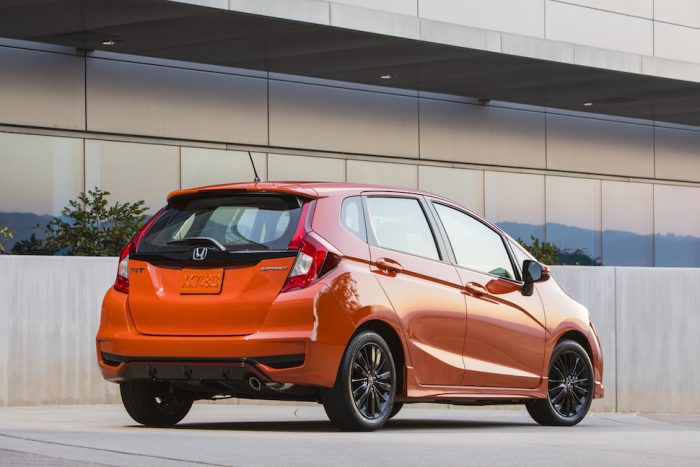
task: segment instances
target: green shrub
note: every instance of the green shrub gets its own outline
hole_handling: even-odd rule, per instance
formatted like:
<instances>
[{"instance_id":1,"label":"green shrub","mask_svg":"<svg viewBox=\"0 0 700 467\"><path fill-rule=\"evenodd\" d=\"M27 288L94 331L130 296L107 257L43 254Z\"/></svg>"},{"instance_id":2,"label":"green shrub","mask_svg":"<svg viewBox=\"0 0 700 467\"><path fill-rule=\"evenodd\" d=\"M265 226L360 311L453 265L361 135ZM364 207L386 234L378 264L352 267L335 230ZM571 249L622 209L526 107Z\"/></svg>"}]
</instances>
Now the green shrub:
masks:
<instances>
[{"instance_id":1,"label":"green shrub","mask_svg":"<svg viewBox=\"0 0 700 467\"><path fill-rule=\"evenodd\" d=\"M13 238L13 233L9 228L9 227L4 226L6 227L0 227L0 237L2 237L2 239L0 239L0 253L5 253L5 248L3 240L5 240Z\"/></svg>"},{"instance_id":2,"label":"green shrub","mask_svg":"<svg viewBox=\"0 0 700 467\"><path fill-rule=\"evenodd\" d=\"M47 236L43 243L44 250L57 252L69 255L84 256L117 256L125 245L138 230L146 219L144 201L140 201L133 203L116 203L110 206L107 199L110 193L96 188L85 193L81 193L76 200L71 200L62 212L62 216L53 219L46 227Z\"/></svg>"},{"instance_id":3,"label":"green shrub","mask_svg":"<svg viewBox=\"0 0 700 467\"><path fill-rule=\"evenodd\" d=\"M537 237L531 235L531 245L526 244L520 237L516 240L525 248L539 261L548 265L555 265L559 264L559 257L560 249L552 243L544 241L540 241Z\"/></svg>"}]
</instances>

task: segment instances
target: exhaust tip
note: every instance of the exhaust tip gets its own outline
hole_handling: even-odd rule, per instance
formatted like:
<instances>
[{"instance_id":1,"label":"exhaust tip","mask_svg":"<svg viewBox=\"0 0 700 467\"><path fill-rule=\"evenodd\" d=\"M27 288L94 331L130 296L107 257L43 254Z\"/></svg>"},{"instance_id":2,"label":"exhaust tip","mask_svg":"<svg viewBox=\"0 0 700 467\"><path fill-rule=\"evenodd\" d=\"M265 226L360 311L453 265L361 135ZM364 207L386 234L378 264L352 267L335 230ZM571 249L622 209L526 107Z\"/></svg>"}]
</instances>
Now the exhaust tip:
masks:
<instances>
[{"instance_id":1,"label":"exhaust tip","mask_svg":"<svg viewBox=\"0 0 700 467\"><path fill-rule=\"evenodd\" d=\"M261 382L257 377L253 376L251 376L248 380L249 386L255 391L261 391L262 387L262 383Z\"/></svg>"}]
</instances>

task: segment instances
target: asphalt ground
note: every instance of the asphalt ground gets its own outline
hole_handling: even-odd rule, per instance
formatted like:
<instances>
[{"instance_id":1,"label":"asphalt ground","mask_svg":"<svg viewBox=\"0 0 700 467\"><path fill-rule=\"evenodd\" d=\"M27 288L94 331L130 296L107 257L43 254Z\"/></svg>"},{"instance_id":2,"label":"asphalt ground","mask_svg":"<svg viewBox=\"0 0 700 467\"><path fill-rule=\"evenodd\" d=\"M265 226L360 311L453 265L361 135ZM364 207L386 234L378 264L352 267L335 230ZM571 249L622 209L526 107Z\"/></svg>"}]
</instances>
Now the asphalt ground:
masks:
<instances>
[{"instance_id":1,"label":"asphalt ground","mask_svg":"<svg viewBox=\"0 0 700 467\"><path fill-rule=\"evenodd\" d=\"M557 466L579 465L594 466L700 466L700 415L651 415L591 413L580 425L570 428L536 426L524 410L483 410L479 409L407 407L383 429L372 433L347 433L336 430L328 421L321 406L196 404L182 423L173 428L147 428L136 425L119 405L24 407L0 407L0 465L15 466L165 466L197 465L268 466L308 465L331 466L414 466L480 465Z\"/></svg>"}]
</instances>

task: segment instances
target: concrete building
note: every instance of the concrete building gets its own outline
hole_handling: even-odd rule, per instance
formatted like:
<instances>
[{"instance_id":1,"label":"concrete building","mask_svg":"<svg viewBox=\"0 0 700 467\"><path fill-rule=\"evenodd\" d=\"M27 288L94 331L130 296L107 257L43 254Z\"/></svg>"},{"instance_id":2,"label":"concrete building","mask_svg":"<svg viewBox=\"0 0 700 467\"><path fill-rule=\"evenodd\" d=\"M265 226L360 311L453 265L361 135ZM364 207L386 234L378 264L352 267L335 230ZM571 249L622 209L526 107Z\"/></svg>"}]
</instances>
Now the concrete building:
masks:
<instances>
[{"instance_id":1,"label":"concrete building","mask_svg":"<svg viewBox=\"0 0 700 467\"><path fill-rule=\"evenodd\" d=\"M566 251L565 261L620 266L700 266L700 2L689 0L193 0L185 2L146 0L58 0L53 2L0 0L0 225L10 225L19 241L60 211L79 192L99 185L120 201L145 200L151 211L162 206L166 192L182 187L252 179L248 150L265 180L321 180L377 183L418 188L444 195L495 221L515 237L547 239Z\"/></svg>"}]
</instances>

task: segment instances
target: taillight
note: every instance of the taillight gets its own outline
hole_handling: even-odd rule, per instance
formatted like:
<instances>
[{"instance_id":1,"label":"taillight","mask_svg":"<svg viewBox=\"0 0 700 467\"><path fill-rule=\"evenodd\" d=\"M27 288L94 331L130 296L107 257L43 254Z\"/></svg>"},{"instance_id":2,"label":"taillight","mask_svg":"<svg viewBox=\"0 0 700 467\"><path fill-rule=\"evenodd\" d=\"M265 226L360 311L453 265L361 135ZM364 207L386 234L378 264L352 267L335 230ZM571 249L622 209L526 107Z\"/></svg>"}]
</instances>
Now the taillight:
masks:
<instances>
[{"instance_id":1,"label":"taillight","mask_svg":"<svg viewBox=\"0 0 700 467\"><path fill-rule=\"evenodd\" d=\"M114 285L114 290L127 294L129 293L129 286L128 267L129 257L131 253L135 252L141 239L162 211L163 211L164 207L154 215L149 221L144 224L141 228L127 244L120 253L117 276Z\"/></svg>"},{"instance_id":2,"label":"taillight","mask_svg":"<svg viewBox=\"0 0 700 467\"><path fill-rule=\"evenodd\" d=\"M282 292L306 287L338 265L341 256L331 251L331 246L325 246L321 239L315 238L311 231L311 222L315 208L315 201L303 204L297 228L289 244L287 249L298 249L298 253L288 277L282 288Z\"/></svg>"},{"instance_id":3,"label":"taillight","mask_svg":"<svg viewBox=\"0 0 700 467\"><path fill-rule=\"evenodd\" d=\"M282 289L282 292L297 289L305 288L336 267L340 262L341 256L331 251L330 252L328 247L323 246L321 242L307 234L300 242L299 252L298 253L289 275Z\"/></svg>"}]
</instances>

